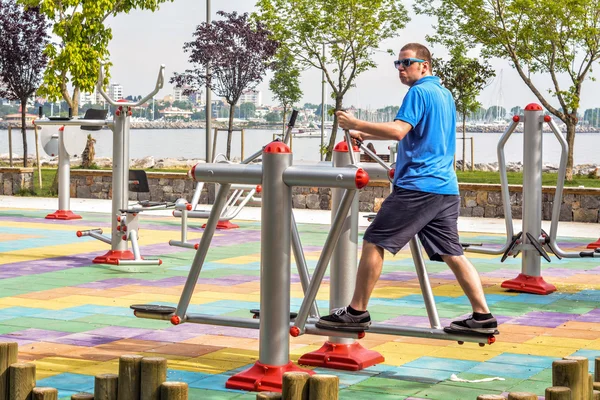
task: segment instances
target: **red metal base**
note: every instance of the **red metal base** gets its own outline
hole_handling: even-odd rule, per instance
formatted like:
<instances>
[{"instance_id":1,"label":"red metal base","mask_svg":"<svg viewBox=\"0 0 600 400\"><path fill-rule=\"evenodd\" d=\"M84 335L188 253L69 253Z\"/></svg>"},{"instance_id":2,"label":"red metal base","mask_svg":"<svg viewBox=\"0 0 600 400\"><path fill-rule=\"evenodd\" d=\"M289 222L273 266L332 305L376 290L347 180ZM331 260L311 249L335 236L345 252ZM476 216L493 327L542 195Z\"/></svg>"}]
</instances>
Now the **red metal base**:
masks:
<instances>
[{"instance_id":1,"label":"red metal base","mask_svg":"<svg viewBox=\"0 0 600 400\"><path fill-rule=\"evenodd\" d=\"M357 371L386 361L383 356L377 352L366 349L358 342L351 344L338 344L327 341L320 349L303 355L298 361L299 364L344 370Z\"/></svg>"},{"instance_id":2,"label":"red metal base","mask_svg":"<svg viewBox=\"0 0 600 400\"><path fill-rule=\"evenodd\" d=\"M544 281L543 277L539 276L530 276L520 273L515 279L504 281L501 285L502 289L503 288L509 289L521 292L544 295L549 294L557 290L555 286Z\"/></svg>"},{"instance_id":3,"label":"red metal base","mask_svg":"<svg viewBox=\"0 0 600 400\"><path fill-rule=\"evenodd\" d=\"M239 226L230 222L231 221L219 221L216 227L216 229L223 230L230 229L234 229L239 228ZM206 228L206 224L204 224L203 223L202 228Z\"/></svg>"},{"instance_id":4,"label":"red metal base","mask_svg":"<svg viewBox=\"0 0 600 400\"><path fill-rule=\"evenodd\" d=\"M75 214L71 211L69 210L58 210L53 213L48 214L45 218L47 219L68 220L81 219L83 218L79 215Z\"/></svg>"},{"instance_id":5,"label":"red metal base","mask_svg":"<svg viewBox=\"0 0 600 400\"><path fill-rule=\"evenodd\" d=\"M252 367L240 373L234 375L226 381L226 388L231 389L254 391L258 392L263 391L282 392L282 377L285 372L306 372L313 375L313 371L301 368L295 365L290 361L287 365L279 366L270 366L257 361Z\"/></svg>"},{"instance_id":6,"label":"red metal base","mask_svg":"<svg viewBox=\"0 0 600 400\"><path fill-rule=\"evenodd\" d=\"M130 250L122 251L117 251L109 250L105 255L96 257L93 261L93 263L100 264L106 264L119 265L119 260L134 260L135 258L134 254Z\"/></svg>"},{"instance_id":7,"label":"red metal base","mask_svg":"<svg viewBox=\"0 0 600 400\"><path fill-rule=\"evenodd\" d=\"M587 245L587 249L595 249L600 248L600 239L599 239L595 242L591 243Z\"/></svg>"}]
</instances>

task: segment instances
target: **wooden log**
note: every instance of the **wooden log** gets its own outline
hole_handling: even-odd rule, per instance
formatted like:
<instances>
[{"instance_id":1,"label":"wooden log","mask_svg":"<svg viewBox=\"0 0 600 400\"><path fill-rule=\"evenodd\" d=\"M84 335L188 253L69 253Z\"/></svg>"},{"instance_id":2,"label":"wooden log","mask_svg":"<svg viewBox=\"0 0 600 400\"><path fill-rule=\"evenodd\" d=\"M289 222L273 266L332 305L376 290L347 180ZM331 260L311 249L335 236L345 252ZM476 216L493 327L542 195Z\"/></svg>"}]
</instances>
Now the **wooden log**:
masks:
<instances>
[{"instance_id":1,"label":"wooden log","mask_svg":"<svg viewBox=\"0 0 600 400\"><path fill-rule=\"evenodd\" d=\"M594 392L593 385L593 375L590 373L588 373L588 387L587 385L588 393L588 398L591 400L593 400L593 390Z\"/></svg>"},{"instance_id":2,"label":"wooden log","mask_svg":"<svg viewBox=\"0 0 600 400\"><path fill-rule=\"evenodd\" d=\"M0 400L6 400L8 396L9 380L9 366L17 362L18 344L13 342L0 342Z\"/></svg>"},{"instance_id":3,"label":"wooden log","mask_svg":"<svg viewBox=\"0 0 600 400\"><path fill-rule=\"evenodd\" d=\"M142 356L136 355L122 355L119 360L118 392L118 398L123 399L140 400L140 375Z\"/></svg>"},{"instance_id":4,"label":"wooden log","mask_svg":"<svg viewBox=\"0 0 600 400\"><path fill-rule=\"evenodd\" d=\"M277 392L259 392L261 393L257 393L256 400L281 400L282 398L282 394Z\"/></svg>"},{"instance_id":5,"label":"wooden log","mask_svg":"<svg viewBox=\"0 0 600 400\"><path fill-rule=\"evenodd\" d=\"M314 375L310 377L309 382L309 400L319 400L323 399L332 400L338 400L339 390L339 377L332 375Z\"/></svg>"},{"instance_id":6,"label":"wooden log","mask_svg":"<svg viewBox=\"0 0 600 400\"><path fill-rule=\"evenodd\" d=\"M308 400L309 396L309 384L310 374L303 372L287 372L283 374L282 389L282 400Z\"/></svg>"},{"instance_id":7,"label":"wooden log","mask_svg":"<svg viewBox=\"0 0 600 400\"><path fill-rule=\"evenodd\" d=\"M596 382L600 382L600 357L596 357L595 360L595 366L594 371L595 377L594 381Z\"/></svg>"},{"instance_id":8,"label":"wooden log","mask_svg":"<svg viewBox=\"0 0 600 400\"><path fill-rule=\"evenodd\" d=\"M172 381L168 382L163 382L160 388L161 400L188 400L188 384L184 382L177 382Z\"/></svg>"},{"instance_id":9,"label":"wooden log","mask_svg":"<svg viewBox=\"0 0 600 400\"><path fill-rule=\"evenodd\" d=\"M594 382L593 385L593 390L600 390L600 382Z\"/></svg>"},{"instance_id":10,"label":"wooden log","mask_svg":"<svg viewBox=\"0 0 600 400\"><path fill-rule=\"evenodd\" d=\"M546 388L545 393L545 400L571 400L571 392L570 388L562 386L555 386Z\"/></svg>"},{"instance_id":11,"label":"wooden log","mask_svg":"<svg viewBox=\"0 0 600 400\"><path fill-rule=\"evenodd\" d=\"M500 395L489 394L485 394L483 395L479 395L477 398L477 400L506 400L504 396Z\"/></svg>"},{"instance_id":12,"label":"wooden log","mask_svg":"<svg viewBox=\"0 0 600 400\"><path fill-rule=\"evenodd\" d=\"M160 400L160 387L162 383L166 381L167 371L167 359L160 357L144 357L141 362L141 381L140 400Z\"/></svg>"},{"instance_id":13,"label":"wooden log","mask_svg":"<svg viewBox=\"0 0 600 400\"><path fill-rule=\"evenodd\" d=\"M582 391L583 387L582 383L581 364L574 360L557 360L552 362L552 386L562 386L569 387L571 390L572 400L582 400Z\"/></svg>"},{"instance_id":14,"label":"wooden log","mask_svg":"<svg viewBox=\"0 0 600 400\"><path fill-rule=\"evenodd\" d=\"M600 400L600 391L596 390L593 390L592 396L592 400Z\"/></svg>"},{"instance_id":15,"label":"wooden log","mask_svg":"<svg viewBox=\"0 0 600 400\"><path fill-rule=\"evenodd\" d=\"M589 361L587 357L575 356L568 356L562 358L565 360L574 360L579 363L581 368L580 372L581 376L581 392L580 397L576 397L574 393L572 393L573 400L589 400L590 395L589 382L588 377Z\"/></svg>"},{"instance_id":16,"label":"wooden log","mask_svg":"<svg viewBox=\"0 0 600 400\"><path fill-rule=\"evenodd\" d=\"M78 393L71 396L71 400L94 400L94 395L90 393L84 392L80 392L82 393Z\"/></svg>"},{"instance_id":17,"label":"wooden log","mask_svg":"<svg viewBox=\"0 0 600 400\"><path fill-rule=\"evenodd\" d=\"M54 388L46 387L34 387L32 393L32 400L57 400L58 398L58 390Z\"/></svg>"},{"instance_id":18,"label":"wooden log","mask_svg":"<svg viewBox=\"0 0 600 400\"><path fill-rule=\"evenodd\" d=\"M508 396L508 400L538 400L538 396L535 394L527 392L510 392Z\"/></svg>"},{"instance_id":19,"label":"wooden log","mask_svg":"<svg viewBox=\"0 0 600 400\"><path fill-rule=\"evenodd\" d=\"M118 396L118 374L100 374L95 376L94 395L94 400L117 400Z\"/></svg>"},{"instance_id":20,"label":"wooden log","mask_svg":"<svg viewBox=\"0 0 600 400\"><path fill-rule=\"evenodd\" d=\"M9 368L9 391L8 400L29 400L31 397L32 391L35 386L36 379L35 378L36 368L35 364L29 363L13 363Z\"/></svg>"}]
</instances>

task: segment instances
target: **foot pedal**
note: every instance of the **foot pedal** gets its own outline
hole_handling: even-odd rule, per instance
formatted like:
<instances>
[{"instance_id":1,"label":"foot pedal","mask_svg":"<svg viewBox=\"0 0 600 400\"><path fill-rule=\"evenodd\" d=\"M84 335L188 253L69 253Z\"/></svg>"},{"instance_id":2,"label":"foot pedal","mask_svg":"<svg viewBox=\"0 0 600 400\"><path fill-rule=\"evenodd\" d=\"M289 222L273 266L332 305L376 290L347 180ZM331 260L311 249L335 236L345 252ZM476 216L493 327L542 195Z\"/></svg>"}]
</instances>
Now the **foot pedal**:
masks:
<instances>
[{"instance_id":1,"label":"foot pedal","mask_svg":"<svg viewBox=\"0 0 600 400\"><path fill-rule=\"evenodd\" d=\"M369 215L365 215L364 218L365 218L369 221L367 222L371 222L375 219L376 215L377 214L367 214Z\"/></svg>"},{"instance_id":2,"label":"foot pedal","mask_svg":"<svg viewBox=\"0 0 600 400\"><path fill-rule=\"evenodd\" d=\"M253 314L253 319L260 319L260 310L258 309L252 309L251 308L250 313ZM294 321L298 314L295 312L290 312L290 321Z\"/></svg>"},{"instance_id":3,"label":"foot pedal","mask_svg":"<svg viewBox=\"0 0 600 400\"><path fill-rule=\"evenodd\" d=\"M449 327L444 327L444 332L451 334L458 334L476 337L481 338L487 338L487 344L489 345L494 344L496 340L495 335L501 334L497 329L491 334L468 331L455 330ZM479 343L479 347L484 347L486 343ZM463 345L464 341L459 341L457 342L459 345Z\"/></svg>"},{"instance_id":4,"label":"foot pedal","mask_svg":"<svg viewBox=\"0 0 600 400\"><path fill-rule=\"evenodd\" d=\"M483 246L483 243L460 243L461 247L464 249L474 246L481 247Z\"/></svg>"},{"instance_id":5,"label":"foot pedal","mask_svg":"<svg viewBox=\"0 0 600 400\"><path fill-rule=\"evenodd\" d=\"M176 308L171 306L156 305L148 304L137 304L129 306L131 310L132 308L134 311L138 311L146 313L153 314L165 315L172 314L176 312Z\"/></svg>"},{"instance_id":6,"label":"foot pedal","mask_svg":"<svg viewBox=\"0 0 600 400\"><path fill-rule=\"evenodd\" d=\"M325 325L321 325L318 321L315 325L315 327L323 330L336 331L342 332L357 333L363 333L369 329L369 327L350 327L346 326L338 327L333 327Z\"/></svg>"},{"instance_id":7,"label":"foot pedal","mask_svg":"<svg viewBox=\"0 0 600 400\"><path fill-rule=\"evenodd\" d=\"M538 252L546 261L551 262L551 258L550 257L537 240L531 234L527 232L526 235L530 242Z\"/></svg>"},{"instance_id":8,"label":"foot pedal","mask_svg":"<svg viewBox=\"0 0 600 400\"><path fill-rule=\"evenodd\" d=\"M508 256L512 254L512 250L520 243L519 240L522 236L522 232L520 232L515 236L514 236L509 246L502 256L501 258L501 262L504 262Z\"/></svg>"}]
</instances>

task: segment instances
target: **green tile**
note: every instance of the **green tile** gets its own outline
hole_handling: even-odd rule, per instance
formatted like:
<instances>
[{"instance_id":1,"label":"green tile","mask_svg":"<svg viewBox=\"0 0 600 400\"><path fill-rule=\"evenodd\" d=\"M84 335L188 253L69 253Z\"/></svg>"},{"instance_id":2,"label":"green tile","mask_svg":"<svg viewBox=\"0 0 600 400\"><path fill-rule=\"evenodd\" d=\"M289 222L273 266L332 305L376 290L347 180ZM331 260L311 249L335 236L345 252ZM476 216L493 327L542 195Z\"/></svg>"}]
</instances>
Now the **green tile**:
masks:
<instances>
[{"instance_id":1,"label":"green tile","mask_svg":"<svg viewBox=\"0 0 600 400\"><path fill-rule=\"evenodd\" d=\"M514 386L523 381L523 379L511 378L503 378L506 380L500 381L501 380L486 382L480 382L476 383L462 382L445 381L444 384L453 386L464 387L481 390L497 390L504 391L510 387ZM490 378L490 375L477 374L466 372L464 372L456 375L460 378L468 380L477 380L481 379Z\"/></svg>"},{"instance_id":2,"label":"green tile","mask_svg":"<svg viewBox=\"0 0 600 400\"><path fill-rule=\"evenodd\" d=\"M370 397L379 400L402 400L408 397L396 394L388 394L378 393L374 392L370 393L366 391L358 390L351 390L348 389L339 391L339 400L364 400Z\"/></svg>"},{"instance_id":3,"label":"green tile","mask_svg":"<svg viewBox=\"0 0 600 400\"><path fill-rule=\"evenodd\" d=\"M23 327L14 326L8 325L0 324L0 334L2 334L11 333L16 331L23 330ZM4 322L6 321L1 321Z\"/></svg>"},{"instance_id":4,"label":"green tile","mask_svg":"<svg viewBox=\"0 0 600 400\"><path fill-rule=\"evenodd\" d=\"M365 380L357 384L350 386L349 390L353 390L370 392L391 394L409 396L413 395L432 386L431 384L411 381L407 381L395 379L390 379L373 377Z\"/></svg>"},{"instance_id":5,"label":"green tile","mask_svg":"<svg viewBox=\"0 0 600 400\"><path fill-rule=\"evenodd\" d=\"M502 390L481 389L449 385L445 383L441 383L432 387L416 393L414 397L431 399L434 400L460 400L475 399L482 394L501 394Z\"/></svg>"},{"instance_id":6,"label":"green tile","mask_svg":"<svg viewBox=\"0 0 600 400\"><path fill-rule=\"evenodd\" d=\"M534 393L540 396L544 396L546 388L552 386L552 381L526 380L510 388L506 391L513 392L527 392Z\"/></svg>"},{"instance_id":7,"label":"green tile","mask_svg":"<svg viewBox=\"0 0 600 400\"><path fill-rule=\"evenodd\" d=\"M530 377L529 379L532 380L547 382L552 382L552 368L548 368L537 374Z\"/></svg>"},{"instance_id":8,"label":"green tile","mask_svg":"<svg viewBox=\"0 0 600 400\"><path fill-rule=\"evenodd\" d=\"M235 392L217 391L202 389L193 388L189 388L188 393L188 400L223 400L234 399L239 398L241 394Z\"/></svg>"}]
</instances>

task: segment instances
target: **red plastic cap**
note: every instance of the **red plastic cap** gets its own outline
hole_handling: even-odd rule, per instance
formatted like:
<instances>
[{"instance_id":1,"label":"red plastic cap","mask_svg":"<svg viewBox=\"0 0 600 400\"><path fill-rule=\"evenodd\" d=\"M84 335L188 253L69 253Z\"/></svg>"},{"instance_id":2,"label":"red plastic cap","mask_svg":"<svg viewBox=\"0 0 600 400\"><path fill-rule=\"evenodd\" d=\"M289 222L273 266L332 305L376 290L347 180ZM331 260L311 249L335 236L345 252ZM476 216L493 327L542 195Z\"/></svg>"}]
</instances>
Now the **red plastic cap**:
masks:
<instances>
[{"instance_id":1,"label":"red plastic cap","mask_svg":"<svg viewBox=\"0 0 600 400\"><path fill-rule=\"evenodd\" d=\"M77 237L82 237L83 235L81 231L77 231L76 233Z\"/></svg>"},{"instance_id":2,"label":"red plastic cap","mask_svg":"<svg viewBox=\"0 0 600 400\"><path fill-rule=\"evenodd\" d=\"M520 120L520 116L516 115L512 117L512 120L515 122L519 122Z\"/></svg>"},{"instance_id":3,"label":"red plastic cap","mask_svg":"<svg viewBox=\"0 0 600 400\"><path fill-rule=\"evenodd\" d=\"M530 103L525 107L525 111L540 111L544 110L542 108L539 104L535 103Z\"/></svg>"},{"instance_id":4,"label":"red plastic cap","mask_svg":"<svg viewBox=\"0 0 600 400\"><path fill-rule=\"evenodd\" d=\"M126 241L127 239L127 235L123 235L122 238L122 240Z\"/></svg>"},{"instance_id":5,"label":"red plastic cap","mask_svg":"<svg viewBox=\"0 0 600 400\"><path fill-rule=\"evenodd\" d=\"M59 129L60 132L63 132L64 130L64 126L61 126Z\"/></svg>"},{"instance_id":6,"label":"red plastic cap","mask_svg":"<svg viewBox=\"0 0 600 400\"><path fill-rule=\"evenodd\" d=\"M120 225L116 227L117 232L118 231L121 231L121 226Z\"/></svg>"},{"instance_id":7,"label":"red plastic cap","mask_svg":"<svg viewBox=\"0 0 600 400\"><path fill-rule=\"evenodd\" d=\"M263 152L266 153L291 153L290 149L286 144L282 142L275 141L270 143L266 146L265 147Z\"/></svg>"},{"instance_id":8,"label":"red plastic cap","mask_svg":"<svg viewBox=\"0 0 600 400\"><path fill-rule=\"evenodd\" d=\"M187 205L186 203L186 209L187 211L191 211L193 207L192 206L192 205L188 203Z\"/></svg>"},{"instance_id":9,"label":"red plastic cap","mask_svg":"<svg viewBox=\"0 0 600 400\"><path fill-rule=\"evenodd\" d=\"M358 335L358 339L363 339L365 337L366 333L363 331L361 332L359 332Z\"/></svg>"},{"instance_id":10,"label":"red plastic cap","mask_svg":"<svg viewBox=\"0 0 600 400\"><path fill-rule=\"evenodd\" d=\"M117 102L124 103L124 102L128 102L128 100L124 99L119 99L121 100L117 100Z\"/></svg>"},{"instance_id":11,"label":"red plastic cap","mask_svg":"<svg viewBox=\"0 0 600 400\"><path fill-rule=\"evenodd\" d=\"M195 244L194 247L195 250L198 250L199 246L199 244Z\"/></svg>"},{"instance_id":12,"label":"red plastic cap","mask_svg":"<svg viewBox=\"0 0 600 400\"><path fill-rule=\"evenodd\" d=\"M391 169L388 173L389 179L392 179L393 181L395 174L395 169Z\"/></svg>"},{"instance_id":13,"label":"red plastic cap","mask_svg":"<svg viewBox=\"0 0 600 400\"><path fill-rule=\"evenodd\" d=\"M158 262L159 267L161 264L162 266L162 262L163 263L161 259L159 259Z\"/></svg>"},{"instance_id":14,"label":"red plastic cap","mask_svg":"<svg viewBox=\"0 0 600 400\"><path fill-rule=\"evenodd\" d=\"M544 122L549 123L551 120L551 116L549 115L545 115L544 118Z\"/></svg>"},{"instance_id":15,"label":"red plastic cap","mask_svg":"<svg viewBox=\"0 0 600 400\"><path fill-rule=\"evenodd\" d=\"M188 172L188 176L191 176L193 180L196 180L195 175L195 170L196 166L195 166L189 171Z\"/></svg>"},{"instance_id":16,"label":"red plastic cap","mask_svg":"<svg viewBox=\"0 0 600 400\"><path fill-rule=\"evenodd\" d=\"M364 188L369 182L369 176L367 172L363 169L362 168L358 168L356 172L355 181L356 186L359 190L360 189Z\"/></svg>"},{"instance_id":17,"label":"red plastic cap","mask_svg":"<svg viewBox=\"0 0 600 400\"><path fill-rule=\"evenodd\" d=\"M496 339L495 336L490 336L488 339L488 344L490 345L494 343L495 343Z\"/></svg>"},{"instance_id":18,"label":"red plastic cap","mask_svg":"<svg viewBox=\"0 0 600 400\"><path fill-rule=\"evenodd\" d=\"M348 152L349 147L346 141L343 141L336 144L333 151L336 152ZM359 150L358 146L354 145L353 147L353 151L358 152Z\"/></svg>"},{"instance_id":19,"label":"red plastic cap","mask_svg":"<svg viewBox=\"0 0 600 400\"><path fill-rule=\"evenodd\" d=\"M257 185L256 188L256 193L261 193L262 191L262 187L261 185Z\"/></svg>"},{"instance_id":20,"label":"red plastic cap","mask_svg":"<svg viewBox=\"0 0 600 400\"><path fill-rule=\"evenodd\" d=\"M293 337L298 337L300 335L300 331L298 327L293 326L293 327L290 328L290 335Z\"/></svg>"},{"instance_id":21,"label":"red plastic cap","mask_svg":"<svg viewBox=\"0 0 600 400\"><path fill-rule=\"evenodd\" d=\"M179 316L175 315L170 318L170 322L174 325L179 325L181 322L181 320Z\"/></svg>"}]
</instances>

